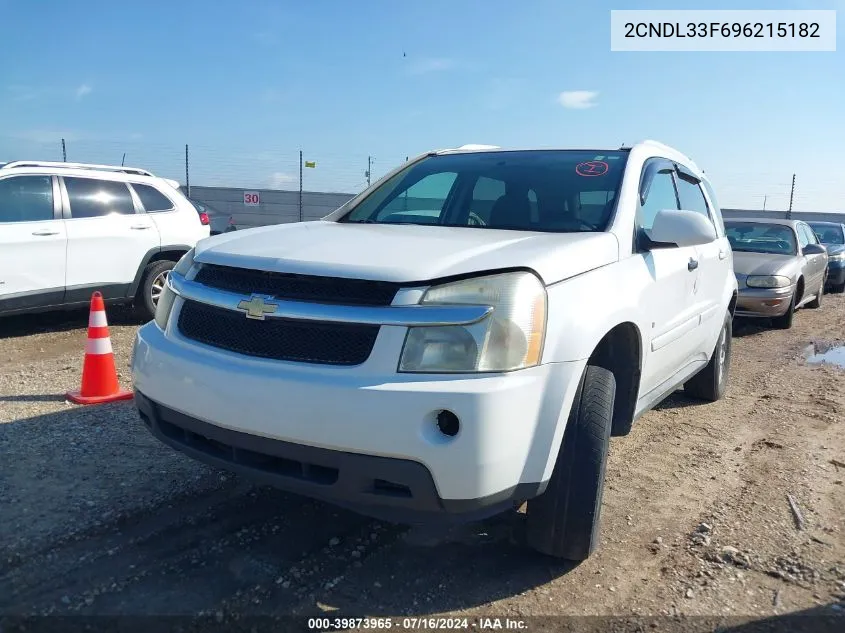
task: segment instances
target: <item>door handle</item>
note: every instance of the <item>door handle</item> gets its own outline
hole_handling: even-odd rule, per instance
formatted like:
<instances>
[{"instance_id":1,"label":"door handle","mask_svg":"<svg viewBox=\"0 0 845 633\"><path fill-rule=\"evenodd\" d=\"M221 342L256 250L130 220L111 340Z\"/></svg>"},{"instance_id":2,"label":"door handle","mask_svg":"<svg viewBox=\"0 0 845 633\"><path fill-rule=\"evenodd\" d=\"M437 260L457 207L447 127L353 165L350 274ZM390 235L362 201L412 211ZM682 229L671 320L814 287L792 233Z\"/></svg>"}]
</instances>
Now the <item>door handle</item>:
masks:
<instances>
[{"instance_id":1,"label":"door handle","mask_svg":"<svg viewBox=\"0 0 845 633\"><path fill-rule=\"evenodd\" d=\"M43 230L39 231L32 232L32 235L37 236L47 236L58 235L59 233L58 231Z\"/></svg>"},{"instance_id":2,"label":"door handle","mask_svg":"<svg viewBox=\"0 0 845 633\"><path fill-rule=\"evenodd\" d=\"M719 258L720 260L724 260L727 256L727 252L723 250L720 250L719 253Z\"/></svg>"},{"instance_id":3,"label":"door handle","mask_svg":"<svg viewBox=\"0 0 845 633\"><path fill-rule=\"evenodd\" d=\"M691 271L695 270L698 268L699 262L696 260L692 258L691 257L688 263L688 270Z\"/></svg>"},{"instance_id":4,"label":"door handle","mask_svg":"<svg viewBox=\"0 0 845 633\"><path fill-rule=\"evenodd\" d=\"M152 228L151 225L132 225L130 228L134 230L146 230Z\"/></svg>"}]
</instances>

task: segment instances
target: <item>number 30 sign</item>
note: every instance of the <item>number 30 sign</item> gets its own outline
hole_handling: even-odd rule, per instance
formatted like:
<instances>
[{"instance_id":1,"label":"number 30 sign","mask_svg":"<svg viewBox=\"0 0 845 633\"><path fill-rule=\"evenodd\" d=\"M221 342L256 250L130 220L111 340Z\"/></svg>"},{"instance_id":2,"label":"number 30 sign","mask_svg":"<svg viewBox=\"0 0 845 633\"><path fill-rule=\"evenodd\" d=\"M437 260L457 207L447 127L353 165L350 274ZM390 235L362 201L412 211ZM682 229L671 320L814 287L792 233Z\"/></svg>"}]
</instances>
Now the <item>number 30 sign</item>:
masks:
<instances>
[{"instance_id":1,"label":"number 30 sign","mask_svg":"<svg viewBox=\"0 0 845 633\"><path fill-rule=\"evenodd\" d=\"M244 191L244 205L249 206L259 206L260 200L259 192L255 191Z\"/></svg>"}]
</instances>

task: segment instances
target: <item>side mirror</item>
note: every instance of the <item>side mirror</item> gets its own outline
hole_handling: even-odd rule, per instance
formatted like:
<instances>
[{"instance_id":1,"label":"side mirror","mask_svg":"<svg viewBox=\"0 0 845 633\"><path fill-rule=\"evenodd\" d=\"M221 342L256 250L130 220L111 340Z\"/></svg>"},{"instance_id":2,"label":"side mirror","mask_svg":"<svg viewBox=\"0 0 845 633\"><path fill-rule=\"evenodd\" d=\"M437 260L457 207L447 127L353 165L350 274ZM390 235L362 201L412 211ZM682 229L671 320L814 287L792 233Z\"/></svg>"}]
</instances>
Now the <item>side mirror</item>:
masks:
<instances>
[{"instance_id":1,"label":"side mirror","mask_svg":"<svg viewBox=\"0 0 845 633\"><path fill-rule=\"evenodd\" d=\"M813 244L812 243L803 247L803 255L815 255L828 253L826 247L820 244Z\"/></svg>"},{"instance_id":2,"label":"side mirror","mask_svg":"<svg viewBox=\"0 0 845 633\"><path fill-rule=\"evenodd\" d=\"M711 243L717 239L716 230L712 223L700 213L684 210L661 210L656 214L652 229L646 233L653 244L650 248L659 247L684 247Z\"/></svg>"}]
</instances>

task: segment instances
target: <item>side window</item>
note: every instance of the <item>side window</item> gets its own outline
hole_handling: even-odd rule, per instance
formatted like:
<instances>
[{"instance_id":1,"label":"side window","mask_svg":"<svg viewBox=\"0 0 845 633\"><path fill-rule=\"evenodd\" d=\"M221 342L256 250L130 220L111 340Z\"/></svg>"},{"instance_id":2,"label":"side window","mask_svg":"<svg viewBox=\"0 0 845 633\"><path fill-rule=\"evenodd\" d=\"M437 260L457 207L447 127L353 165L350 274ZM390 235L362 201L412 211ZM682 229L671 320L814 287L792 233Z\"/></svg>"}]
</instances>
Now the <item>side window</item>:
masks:
<instances>
[{"instance_id":1,"label":"side window","mask_svg":"<svg viewBox=\"0 0 845 633\"><path fill-rule=\"evenodd\" d=\"M98 217L113 214L134 214L135 210L129 189L125 183L94 179L70 177L64 177L65 186L68 194L72 218L83 218Z\"/></svg>"},{"instance_id":2,"label":"side window","mask_svg":"<svg viewBox=\"0 0 845 633\"><path fill-rule=\"evenodd\" d=\"M800 247L803 248L810 243L810 238L807 231L805 226L801 224L797 225L797 229Z\"/></svg>"},{"instance_id":3,"label":"side window","mask_svg":"<svg viewBox=\"0 0 845 633\"><path fill-rule=\"evenodd\" d=\"M133 183L132 185L139 197L144 208L147 213L159 212L164 211L170 211L176 205L154 187L147 185Z\"/></svg>"},{"instance_id":4,"label":"side window","mask_svg":"<svg viewBox=\"0 0 845 633\"><path fill-rule=\"evenodd\" d=\"M0 180L0 223L9 222L30 222L54 219L52 180L50 176L17 176Z\"/></svg>"},{"instance_id":5,"label":"side window","mask_svg":"<svg viewBox=\"0 0 845 633\"><path fill-rule=\"evenodd\" d=\"M699 185L678 176L677 181L678 192L681 209L698 212L710 221L710 216L706 201Z\"/></svg>"},{"instance_id":6,"label":"side window","mask_svg":"<svg viewBox=\"0 0 845 633\"><path fill-rule=\"evenodd\" d=\"M819 242L818 238L814 231L807 225L803 225L808 237L809 243L814 244L818 244Z\"/></svg>"},{"instance_id":7,"label":"side window","mask_svg":"<svg viewBox=\"0 0 845 633\"><path fill-rule=\"evenodd\" d=\"M638 226L642 229L651 229L656 215L661 210L669 209L674 210L679 209L674 181L671 170L661 171L654 175L647 193L647 197L641 205L638 215Z\"/></svg>"},{"instance_id":8,"label":"side window","mask_svg":"<svg viewBox=\"0 0 845 633\"><path fill-rule=\"evenodd\" d=\"M427 219L432 223L438 222L446 200L457 177L455 172L438 172L427 175L400 193L378 213L377 219L382 220L392 215L398 215L397 221L401 221L401 215L414 215L414 221L420 221L420 217Z\"/></svg>"}]
</instances>

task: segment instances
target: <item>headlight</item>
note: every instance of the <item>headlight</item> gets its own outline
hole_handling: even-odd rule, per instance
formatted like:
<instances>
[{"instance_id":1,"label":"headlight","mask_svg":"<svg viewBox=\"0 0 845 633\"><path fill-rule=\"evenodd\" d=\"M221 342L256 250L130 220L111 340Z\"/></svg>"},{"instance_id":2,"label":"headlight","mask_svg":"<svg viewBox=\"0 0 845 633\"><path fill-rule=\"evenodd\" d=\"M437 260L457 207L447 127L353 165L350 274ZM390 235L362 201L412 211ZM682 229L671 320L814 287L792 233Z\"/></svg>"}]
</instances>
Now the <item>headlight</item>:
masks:
<instances>
[{"instance_id":1,"label":"headlight","mask_svg":"<svg viewBox=\"0 0 845 633\"><path fill-rule=\"evenodd\" d=\"M834 261L838 262L841 261L845 261L845 252L841 252L833 255L829 255L829 261Z\"/></svg>"},{"instance_id":2,"label":"headlight","mask_svg":"<svg viewBox=\"0 0 845 633\"><path fill-rule=\"evenodd\" d=\"M507 371L539 365L545 330L547 297L545 287L535 275L527 272L515 272L469 279L433 287L426 292L420 302L424 304L455 304L492 306L494 312L477 323L465 326L429 326L409 328L399 365L399 372L422 372L433 373L456 372L486 372Z\"/></svg>"},{"instance_id":3,"label":"headlight","mask_svg":"<svg viewBox=\"0 0 845 633\"><path fill-rule=\"evenodd\" d=\"M165 331L176 296L170 287L166 282L158 301L154 319L157 325ZM190 249L178 262L171 272L182 276L186 275L193 265L194 261L194 249Z\"/></svg>"},{"instance_id":4,"label":"headlight","mask_svg":"<svg viewBox=\"0 0 845 633\"><path fill-rule=\"evenodd\" d=\"M791 285L791 281L788 277L782 276L771 276L758 275L754 276L748 276L746 279L746 284L748 287L763 288L783 288Z\"/></svg>"}]
</instances>

